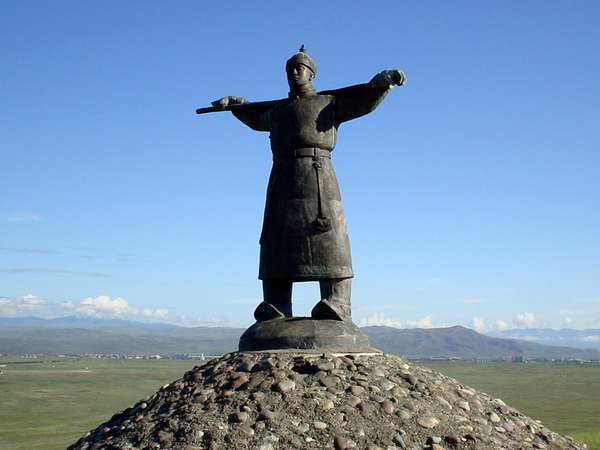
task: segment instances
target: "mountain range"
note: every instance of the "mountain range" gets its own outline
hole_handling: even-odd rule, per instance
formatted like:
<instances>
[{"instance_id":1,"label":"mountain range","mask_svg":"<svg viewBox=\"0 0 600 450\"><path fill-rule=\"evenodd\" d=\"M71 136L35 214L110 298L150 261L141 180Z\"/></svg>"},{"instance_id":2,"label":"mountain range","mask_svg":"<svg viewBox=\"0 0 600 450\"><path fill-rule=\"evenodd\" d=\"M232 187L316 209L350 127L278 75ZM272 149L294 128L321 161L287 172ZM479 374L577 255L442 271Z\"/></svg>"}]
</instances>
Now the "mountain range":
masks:
<instances>
[{"instance_id":1,"label":"mountain range","mask_svg":"<svg viewBox=\"0 0 600 450\"><path fill-rule=\"evenodd\" d=\"M65 317L54 319L44 319L32 317L19 318L0 318L0 354L14 355L33 354L49 355L68 354L120 354L125 355L219 354L236 351L239 337L245 329L224 327L183 327L167 324L120 320L92 319L77 317ZM559 346L544 345L528 340L486 336L473 330L458 326L446 328L418 329L401 329L389 327L371 326L361 329L370 337L371 345L386 352L412 359L437 358L453 358L470 359L479 358L492 359L521 357L526 358L567 358L600 359L600 351L590 348L582 349Z\"/></svg>"},{"instance_id":2,"label":"mountain range","mask_svg":"<svg viewBox=\"0 0 600 450\"><path fill-rule=\"evenodd\" d=\"M592 348L600 350L600 329L588 329L584 330L566 329L529 328L527 329L514 329L502 331L489 332L485 334L493 337L506 338L521 339L548 345L565 346L587 349Z\"/></svg>"}]
</instances>

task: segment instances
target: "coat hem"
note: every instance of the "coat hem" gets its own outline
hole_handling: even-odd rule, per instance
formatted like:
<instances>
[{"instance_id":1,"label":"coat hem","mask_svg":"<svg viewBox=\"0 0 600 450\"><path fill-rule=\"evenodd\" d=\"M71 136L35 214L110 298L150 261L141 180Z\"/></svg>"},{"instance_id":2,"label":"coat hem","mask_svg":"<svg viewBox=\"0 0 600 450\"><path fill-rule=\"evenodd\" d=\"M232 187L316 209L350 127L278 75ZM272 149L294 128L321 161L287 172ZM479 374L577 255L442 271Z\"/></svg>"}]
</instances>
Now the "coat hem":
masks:
<instances>
[{"instance_id":1,"label":"coat hem","mask_svg":"<svg viewBox=\"0 0 600 450\"><path fill-rule=\"evenodd\" d=\"M354 274L352 270L327 271L306 271L282 272L275 273L259 272L258 279L262 280L279 279L285 279L297 281L316 281L328 279L340 279L353 278Z\"/></svg>"}]
</instances>

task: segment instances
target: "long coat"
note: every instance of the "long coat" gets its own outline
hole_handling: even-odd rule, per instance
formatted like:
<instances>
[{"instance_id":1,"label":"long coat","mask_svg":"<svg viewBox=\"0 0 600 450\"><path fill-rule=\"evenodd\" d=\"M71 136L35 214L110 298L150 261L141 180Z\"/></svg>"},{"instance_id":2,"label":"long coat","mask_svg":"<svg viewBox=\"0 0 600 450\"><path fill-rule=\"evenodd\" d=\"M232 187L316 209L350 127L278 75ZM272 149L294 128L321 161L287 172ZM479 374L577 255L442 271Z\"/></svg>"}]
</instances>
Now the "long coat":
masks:
<instances>
[{"instance_id":1,"label":"long coat","mask_svg":"<svg viewBox=\"0 0 600 450\"><path fill-rule=\"evenodd\" d=\"M350 247L338 183L331 161L331 152L335 147L337 131L340 124L371 112L383 99L390 89L363 84L337 90L314 93L299 97L293 96L270 105L249 106L232 111L237 118L254 130L270 132L271 149L273 154L273 165L269 179L261 238L259 279L285 279L300 281L353 277Z\"/></svg>"}]
</instances>

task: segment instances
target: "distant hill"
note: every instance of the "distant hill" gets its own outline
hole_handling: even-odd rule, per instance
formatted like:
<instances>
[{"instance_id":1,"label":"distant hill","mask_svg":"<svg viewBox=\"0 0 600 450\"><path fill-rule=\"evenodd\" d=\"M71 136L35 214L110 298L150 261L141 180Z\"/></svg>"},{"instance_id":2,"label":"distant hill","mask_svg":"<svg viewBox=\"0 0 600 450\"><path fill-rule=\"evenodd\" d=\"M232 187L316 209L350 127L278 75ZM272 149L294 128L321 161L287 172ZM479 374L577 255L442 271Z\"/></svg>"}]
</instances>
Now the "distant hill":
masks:
<instances>
[{"instance_id":1,"label":"distant hill","mask_svg":"<svg viewBox=\"0 0 600 450\"><path fill-rule=\"evenodd\" d=\"M17 327L42 328L73 328L96 329L127 330L136 329L177 329L183 327L165 323L145 322L117 319L103 319L73 316L66 316L57 318L47 319L36 317L27 317L5 318L0 317L0 327L9 327L13 328Z\"/></svg>"},{"instance_id":2,"label":"distant hill","mask_svg":"<svg viewBox=\"0 0 600 450\"><path fill-rule=\"evenodd\" d=\"M29 318L0 318L0 354L20 355L25 354L138 354L136 355L197 353L220 354L236 350L239 338L244 330L240 328L216 327L196 327L190 328L160 323L148 323L114 319L110 320L69 317L54 319Z\"/></svg>"},{"instance_id":3,"label":"distant hill","mask_svg":"<svg viewBox=\"0 0 600 450\"><path fill-rule=\"evenodd\" d=\"M494 337L520 339L527 340L547 345L566 346L578 348L594 348L600 350L600 329L588 329L584 330L566 329L511 329L511 330L488 332L487 335Z\"/></svg>"},{"instance_id":4,"label":"distant hill","mask_svg":"<svg viewBox=\"0 0 600 450\"><path fill-rule=\"evenodd\" d=\"M164 355L188 353L223 354L237 349L237 344L243 329L227 328L177 328L173 330L133 330L129 332L109 330L73 328L18 328L0 328L0 353L15 355L26 354L129 354L143 355L160 354Z\"/></svg>"},{"instance_id":5,"label":"distant hill","mask_svg":"<svg viewBox=\"0 0 600 450\"><path fill-rule=\"evenodd\" d=\"M113 354L162 355L191 353L220 354L237 350L239 337L245 329L222 327L193 327L189 328L166 324L148 323L120 320L107 320L67 317L58 319L20 318L0 318L0 354L20 355L25 354L55 355L60 354ZM373 346L387 352L412 359L427 358L511 358L517 356L529 358L569 358L600 359L600 351L543 345L524 340L508 339L485 336L467 328L456 326L449 328L425 329L400 329L388 327L366 327L362 329L368 335Z\"/></svg>"},{"instance_id":6,"label":"distant hill","mask_svg":"<svg viewBox=\"0 0 600 450\"><path fill-rule=\"evenodd\" d=\"M521 356L527 358L569 358L600 359L600 352L593 350L587 350L564 347L544 345L522 340L497 338L486 336L464 327L460 326L445 328L419 329L402 329L374 326L361 329L369 335L371 345L387 352L414 359L423 358L511 358Z\"/></svg>"}]
</instances>

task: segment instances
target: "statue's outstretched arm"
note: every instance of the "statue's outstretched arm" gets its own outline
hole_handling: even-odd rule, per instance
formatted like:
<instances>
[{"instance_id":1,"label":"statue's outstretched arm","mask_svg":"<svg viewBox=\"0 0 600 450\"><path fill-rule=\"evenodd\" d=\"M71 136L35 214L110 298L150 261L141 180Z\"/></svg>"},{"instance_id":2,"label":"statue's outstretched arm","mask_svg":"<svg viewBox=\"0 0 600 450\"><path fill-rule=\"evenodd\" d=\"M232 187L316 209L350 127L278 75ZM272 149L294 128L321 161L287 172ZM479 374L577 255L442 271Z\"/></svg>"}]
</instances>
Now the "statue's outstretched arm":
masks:
<instances>
[{"instance_id":1,"label":"statue's outstretched arm","mask_svg":"<svg viewBox=\"0 0 600 450\"><path fill-rule=\"evenodd\" d=\"M339 124L362 116L372 112L379 105L394 86L402 86L405 82L406 78L403 72L397 69L383 70L377 74L367 83L337 90L331 92L336 98L336 122Z\"/></svg>"},{"instance_id":2,"label":"statue's outstretched arm","mask_svg":"<svg viewBox=\"0 0 600 450\"><path fill-rule=\"evenodd\" d=\"M236 96L226 96L211 103L216 111L223 110L229 110L239 120L254 130L259 131L270 131L270 116L269 111L274 105L275 101L250 103L242 97Z\"/></svg>"}]
</instances>

